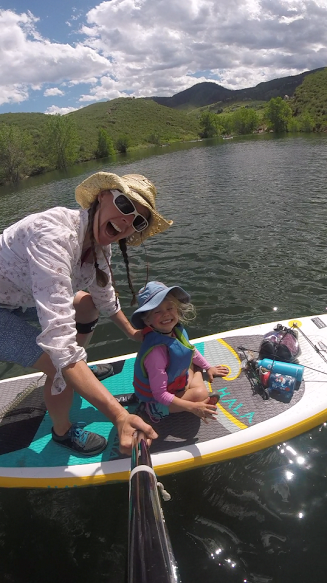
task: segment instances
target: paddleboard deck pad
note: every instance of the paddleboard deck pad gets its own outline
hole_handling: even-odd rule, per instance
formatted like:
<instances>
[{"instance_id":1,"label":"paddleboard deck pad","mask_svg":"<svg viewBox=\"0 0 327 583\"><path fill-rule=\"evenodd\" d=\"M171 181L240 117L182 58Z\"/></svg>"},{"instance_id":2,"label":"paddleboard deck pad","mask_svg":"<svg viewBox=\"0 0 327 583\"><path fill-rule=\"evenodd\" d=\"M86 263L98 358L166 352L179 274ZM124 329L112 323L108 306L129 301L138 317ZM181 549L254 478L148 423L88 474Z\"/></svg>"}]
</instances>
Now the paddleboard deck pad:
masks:
<instances>
[{"instance_id":1,"label":"paddleboard deck pad","mask_svg":"<svg viewBox=\"0 0 327 583\"><path fill-rule=\"evenodd\" d=\"M249 327L197 339L192 342L212 365L223 364L228 366L229 374L223 378L215 378L211 384L206 381L209 390L218 390L220 397L216 417L206 423L193 414L184 412L170 415L158 423L153 425L159 436L151 445L152 464L157 475L169 474L241 456L289 439L318 425L327 420L327 314L279 322L285 326L290 326L295 322L298 327L298 336L301 352L298 360L304 367L303 379L288 402L277 394L265 401L244 369L244 349L257 353L264 335L273 329L278 322ZM71 415L72 420L85 422L89 430L99 433L108 439L108 446L102 454L89 458L70 454L69 450L54 443L51 438L51 420L44 405L42 388L45 376L37 373L0 381L0 487L23 487L38 488L86 486L129 480L130 458L120 454L116 429L102 414L80 396L75 394ZM93 363L112 362L114 374L102 382L113 395L131 394L135 354ZM130 412L138 412L148 422L146 413L139 411L138 405L127 406Z\"/></svg>"}]
</instances>

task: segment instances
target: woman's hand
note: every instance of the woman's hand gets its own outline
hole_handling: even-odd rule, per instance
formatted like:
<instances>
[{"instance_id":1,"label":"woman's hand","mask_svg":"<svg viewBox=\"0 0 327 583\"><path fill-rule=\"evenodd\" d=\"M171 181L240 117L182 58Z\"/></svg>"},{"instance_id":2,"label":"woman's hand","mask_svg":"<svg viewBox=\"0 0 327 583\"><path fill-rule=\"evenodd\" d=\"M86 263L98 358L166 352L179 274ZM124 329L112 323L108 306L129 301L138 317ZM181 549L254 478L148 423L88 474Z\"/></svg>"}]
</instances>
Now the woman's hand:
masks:
<instances>
[{"instance_id":1,"label":"woman's hand","mask_svg":"<svg viewBox=\"0 0 327 583\"><path fill-rule=\"evenodd\" d=\"M209 382L212 382L214 378L218 376L221 377L227 376L229 374L230 370L227 366L223 365L218 365L216 366L210 367L207 371Z\"/></svg>"},{"instance_id":2,"label":"woman's hand","mask_svg":"<svg viewBox=\"0 0 327 583\"><path fill-rule=\"evenodd\" d=\"M188 402L191 406L190 411L191 412L202 419L205 423L208 423L208 419L213 419L213 415L217 414L217 409L216 405L212 405L208 404L209 398L211 397L208 397L205 401L193 402Z\"/></svg>"},{"instance_id":3,"label":"woman's hand","mask_svg":"<svg viewBox=\"0 0 327 583\"><path fill-rule=\"evenodd\" d=\"M130 414L125 410L117 419L115 424L117 428L120 445L120 452L127 455L131 455L132 447L132 441L135 431L139 430L143 432L145 436L148 446L150 446L153 439L157 439L158 435L153 429L150 425L146 424L139 416Z\"/></svg>"}]
</instances>

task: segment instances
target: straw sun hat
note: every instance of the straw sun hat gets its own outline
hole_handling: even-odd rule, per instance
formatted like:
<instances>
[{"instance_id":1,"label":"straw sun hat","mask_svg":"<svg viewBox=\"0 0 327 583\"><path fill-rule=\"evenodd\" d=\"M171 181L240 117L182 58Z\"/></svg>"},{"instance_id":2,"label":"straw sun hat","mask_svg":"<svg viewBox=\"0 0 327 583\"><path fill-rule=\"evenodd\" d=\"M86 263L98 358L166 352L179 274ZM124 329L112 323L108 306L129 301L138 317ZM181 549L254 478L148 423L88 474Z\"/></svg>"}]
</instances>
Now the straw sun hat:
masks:
<instances>
[{"instance_id":1,"label":"straw sun hat","mask_svg":"<svg viewBox=\"0 0 327 583\"><path fill-rule=\"evenodd\" d=\"M106 190L118 190L125 194L131 200L139 203L149 209L151 216L149 220L149 225L142 233L135 232L127 238L127 244L135 246L139 245L147 238L156 234L164 231L172 225L173 221L164 219L157 211L155 207L156 189L153 183L144 176L131 174L127 175L121 177L115 174L106 172L99 172L90 176L77 186L75 192L75 197L77 202L83 208L88 210L100 192Z\"/></svg>"}]
</instances>

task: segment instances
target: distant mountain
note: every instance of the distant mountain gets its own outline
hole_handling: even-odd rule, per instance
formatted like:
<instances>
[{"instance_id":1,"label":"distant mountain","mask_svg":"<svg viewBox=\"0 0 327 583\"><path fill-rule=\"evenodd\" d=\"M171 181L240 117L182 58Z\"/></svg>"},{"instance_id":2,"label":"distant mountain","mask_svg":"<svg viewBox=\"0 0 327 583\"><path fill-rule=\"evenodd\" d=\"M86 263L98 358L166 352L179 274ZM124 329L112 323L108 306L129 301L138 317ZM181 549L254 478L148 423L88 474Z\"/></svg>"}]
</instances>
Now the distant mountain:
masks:
<instances>
[{"instance_id":1,"label":"distant mountain","mask_svg":"<svg viewBox=\"0 0 327 583\"><path fill-rule=\"evenodd\" d=\"M324 70L324 68L320 68L312 71L306 71L298 75L280 78L265 82L259 83L257 86L238 90L233 90L227 89L220 85L212 82L207 82L199 83L185 90L170 97L151 97L151 99L161 105L172 108L186 109L189 108L196 108L210 105L214 103L229 103L233 101L246 101L250 100L267 101L274 97L283 97L286 95L292 97L296 89L303 81L306 76L313 73Z\"/></svg>"},{"instance_id":2,"label":"distant mountain","mask_svg":"<svg viewBox=\"0 0 327 583\"><path fill-rule=\"evenodd\" d=\"M195 107L195 108L213 104L220 101L228 101L234 97L235 91L227 89L213 82L203 82L195 85L190 88L185 90L170 97L151 97L151 99L161 105L173 108L186 108L190 106Z\"/></svg>"}]
</instances>

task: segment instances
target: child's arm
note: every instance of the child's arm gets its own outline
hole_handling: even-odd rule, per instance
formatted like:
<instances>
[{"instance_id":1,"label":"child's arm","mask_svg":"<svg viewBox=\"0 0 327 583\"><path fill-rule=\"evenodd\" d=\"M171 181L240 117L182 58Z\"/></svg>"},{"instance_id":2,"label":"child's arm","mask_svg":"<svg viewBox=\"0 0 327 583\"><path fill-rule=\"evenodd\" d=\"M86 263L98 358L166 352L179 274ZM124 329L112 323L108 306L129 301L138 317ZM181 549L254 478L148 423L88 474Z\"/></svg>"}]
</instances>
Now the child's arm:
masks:
<instances>
[{"instance_id":1,"label":"child's arm","mask_svg":"<svg viewBox=\"0 0 327 583\"><path fill-rule=\"evenodd\" d=\"M217 409L216 405L211 405L206 402L209 401L209 393L208 398L204 401L192 401L174 396L174 397L170 406L169 409L171 413L186 411L192 413L200 418L206 422L208 418L212 418L213 415L217 414Z\"/></svg>"},{"instance_id":2,"label":"child's arm","mask_svg":"<svg viewBox=\"0 0 327 583\"><path fill-rule=\"evenodd\" d=\"M228 367L223 365L211 366L210 364L199 351L195 347L192 362L196 365L203 369L205 369L208 375L209 382L212 382L214 377L218 376L222 377L228 375L229 371Z\"/></svg>"}]
</instances>

